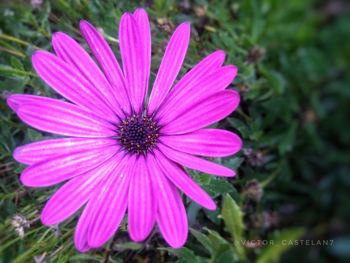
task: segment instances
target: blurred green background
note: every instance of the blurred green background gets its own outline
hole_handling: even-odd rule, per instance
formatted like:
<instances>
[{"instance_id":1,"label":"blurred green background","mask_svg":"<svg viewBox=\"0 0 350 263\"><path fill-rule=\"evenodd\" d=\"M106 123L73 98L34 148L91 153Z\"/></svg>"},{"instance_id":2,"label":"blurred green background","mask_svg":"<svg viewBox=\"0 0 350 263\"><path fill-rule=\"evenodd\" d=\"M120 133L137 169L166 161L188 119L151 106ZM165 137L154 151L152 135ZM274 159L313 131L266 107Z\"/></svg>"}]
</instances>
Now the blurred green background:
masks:
<instances>
[{"instance_id":1,"label":"blurred green background","mask_svg":"<svg viewBox=\"0 0 350 263\"><path fill-rule=\"evenodd\" d=\"M108 1L68 0L46 1L0 1L0 8L0 211L0 262L218 262L256 262L260 263L279 262L350 262L349 204L350 188L350 1L292 0L288 1L272 0L222 1L190 0ZM126 221L113 239L101 249L85 254L77 253L72 242L72 236L77 216L50 229L40 224L39 216L42 206L55 189L27 189L20 185L18 175L24 167L14 161L10 155L16 146L51 136L29 128L21 122L6 105L5 98L12 93L26 93L54 97L58 96L38 78L31 65L31 54L38 49L52 50L50 40L52 33L59 31L67 32L86 46L78 29L79 19L87 19L100 28L118 56L117 29L121 13L132 10L139 6L145 7L151 19L153 43L152 73L156 72L168 38L176 25L186 20L192 23L191 42L183 70L183 74L202 58L217 49L224 49L227 54L226 62L239 66L239 75L231 86L240 91L242 102L238 110L218 125L236 132L244 139L244 149L235 157L215 160L238 170L238 177L234 179L222 179L203 174L192 174L196 181L214 197L220 208L213 213L205 210L185 199L191 230L188 241L183 249L173 250L166 246L156 228L148 240L141 244L132 243L127 236Z\"/></svg>"}]
</instances>

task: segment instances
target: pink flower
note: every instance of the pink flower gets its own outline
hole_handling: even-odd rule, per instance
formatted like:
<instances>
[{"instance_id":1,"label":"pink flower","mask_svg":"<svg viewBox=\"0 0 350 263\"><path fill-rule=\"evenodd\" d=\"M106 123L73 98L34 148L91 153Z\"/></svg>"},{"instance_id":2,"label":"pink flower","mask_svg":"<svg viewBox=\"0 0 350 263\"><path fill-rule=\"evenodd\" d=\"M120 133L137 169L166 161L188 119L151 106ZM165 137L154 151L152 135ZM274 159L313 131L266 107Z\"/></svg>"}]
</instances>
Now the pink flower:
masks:
<instances>
[{"instance_id":1,"label":"pink flower","mask_svg":"<svg viewBox=\"0 0 350 263\"><path fill-rule=\"evenodd\" d=\"M150 26L146 12L138 8L133 14L125 13L121 18L119 32L120 50L123 67L122 70L111 49L98 31L86 21L81 21L80 29L99 66L75 40L61 32L54 34L52 42L56 55L43 51L36 52L32 57L33 66L42 79L68 101L30 95L13 95L8 98L8 104L25 123L37 129L67 137L41 141L18 147L13 154L16 160L29 166L21 174L21 182L27 187L46 187L67 181L47 202L41 214L42 224L53 225L63 221L85 206L76 228L74 239L77 249L82 252L102 246L115 234L127 210L129 235L133 241L142 241L150 234L156 222L167 244L175 248L183 246L187 238L188 228L186 211L178 189L194 201L211 211L217 207L209 195L194 182L184 169L184 167L220 176L235 176L234 171L220 165L198 157L222 157L232 155L241 149L242 141L237 135L221 129L203 128L228 116L240 104L237 91L225 89L236 76L237 68L231 65L223 66L225 56L223 51L216 51L205 58L177 82L175 81L183 62L190 39L190 24L182 23L172 35L157 73L149 99L146 104L151 62L151 43Z\"/></svg>"}]
</instances>

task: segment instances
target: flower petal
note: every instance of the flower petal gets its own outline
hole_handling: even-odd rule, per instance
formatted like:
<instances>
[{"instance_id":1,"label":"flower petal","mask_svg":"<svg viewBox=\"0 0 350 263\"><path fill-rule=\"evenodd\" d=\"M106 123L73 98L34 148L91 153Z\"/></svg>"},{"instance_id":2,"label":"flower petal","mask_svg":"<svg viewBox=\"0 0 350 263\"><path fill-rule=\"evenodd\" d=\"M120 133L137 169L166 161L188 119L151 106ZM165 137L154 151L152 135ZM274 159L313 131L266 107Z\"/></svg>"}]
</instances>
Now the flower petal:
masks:
<instances>
[{"instance_id":1,"label":"flower petal","mask_svg":"<svg viewBox=\"0 0 350 263\"><path fill-rule=\"evenodd\" d=\"M140 156L136 162L130 185L128 197L128 228L131 239L138 242L144 240L150 233L153 227L155 222L156 206L156 200L154 194L152 190L151 179L152 174L149 174L146 162L144 158Z\"/></svg>"},{"instance_id":2,"label":"flower petal","mask_svg":"<svg viewBox=\"0 0 350 263\"><path fill-rule=\"evenodd\" d=\"M147 87L145 82L147 73L145 62L145 56L141 55L144 54L144 49L140 32L137 23L135 19L132 15L128 13L124 13L120 20L119 33L120 49L123 66L124 74L129 93L129 97L134 111L138 113L143 110L146 91Z\"/></svg>"},{"instance_id":3,"label":"flower petal","mask_svg":"<svg viewBox=\"0 0 350 263\"><path fill-rule=\"evenodd\" d=\"M61 101L44 97L37 97L35 104L25 104L21 105L17 112L22 121L33 127L43 131L69 136L82 137L107 137L115 135L115 126L109 123L99 119L75 105Z\"/></svg>"},{"instance_id":4,"label":"flower petal","mask_svg":"<svg viewBox=\"0 0 350 263\"><path fill-rule=\"evenodd\" d=\"M105 183L103 188L100 192L96 192L96 196L93 196L88 204L86 209L91 210L91 223L88 232L88 245L91 247L100 247L111 238L118 228L120 223L124 216L127 206L128 190L133 171L131 171L134 163L134 157L126 156L115 170L111 174Z\"/></svg>"},{"instance_id":5,"label":"flower petal","mask_svg":"<svg viewBox=\"0 0 350 263\"><path fill-rule=\"evenodd\" d=\"M86 252L92 248L88 245L88 230L91 223L91 209L88 209L89 202L88 204L83 211L81 216L80 217L74 233L74 243L77 250L83 253Z\"/></svg>"},{"instance_id":6,"label":"flower petal","mask_svg":"<svg viewBox=\"0 0 350 263\"><path fill-rule=\"evenodd\" d=\"M239 95L236 91L230 90L220 91L213 95L206 98L194 105L190 108L184 111L180 110L177 118L163 127L161 131L165 134L182 134L194 131L214 123L222 119L228 115L238 107L239 103Z\"/></svg>"},{"instance_id":7,"label":"flower petal","mask_svg":"<svg viewBox=\"0 0 350 263\"><path fill-rule=\"evenodd\" d=\"M31 103L29 104L34 104L41 101L43 97L32 95L14 94L13 94L7 97L7 103L10 108L15 112L17 113L17 112L21 105L27 103L25 104Z\"/></svg>"},{"instance_id":8,"label":"flower petal","mask_svg":"<svg viewBox=\"0 0 350 263\"><path fill-rule=\"evenodd\" d=\"M174 150L164 145L160 144L159 143L158 147L161 152L166 156L173 161L191 169L197 170L206 173L213 174L219 176L231 177L235 175L234 171L224 166L205 160L189 154Z\"/></svg>"},{"instance_id":9,"label":"flower petal","mask_svg":"<svg viewBox=\"0 0 350 263\"><path fill-rule=\"evenodd\" d=\"M210 210L216 210L216 204L206 192L200 187L187 175L185 171L176 164L164 156L161 152L157 151L156 153L156 157L158 161L159 165L163 172L171 182L189 197L194 201L200 205Z\"/></svg>"},{"instance_id":10,"label":"flower petal","mask_svg":"<svg viewBox=\"0 0 350 263\"><path fill-rule=\"evenodd\" d=\"M73 214L89 200L93 192L98 192L103 186L99 185L100 181L114 169L119 160L117 156L112 158L98 167L72 179L59 189L50 199L46 204L41 214L41 220L43 224L48 225L56 224L62 222Z\"/></svg>"},{"instance_id":11,"label":"flower petal","mask_svg":"<svg viewBox=\"0 0 350 263\"><path fill-rule=\"evenodd\" d=\"M151 31L148 16L145 10L141 8L137 8L139 9L136 9L133 15L135 19L140 32L142 52L144 59L143 58L145 74L143 75L144 89L144 99L145 97L146 99L149 80L150 71L151 63Z\"/></svg>"},{"instance_id":12,"label":"flower petal","mask_svg":"<svg viewBox=\"0 0 350 263\"><path fill-rule=\"evenodd\" d=\"M164 116L160 117L161 112L157 115L161 119L160 123L164 124L168 123L189 109L202 100L220 91L223 91L233 80L237 73L237 68L231 65L229 65L221 68L216 71L210 75L204 77L192 86L188 87L186 93L182 92L177 92L175 91L170 94L169 98L164 105L163 115Z\"/></svg>"},{"instance_id":13,"label":"flower petal","mask_svg":"<svg viewBox=\"0 0 350 263\"><path fill-rule=\"evenodd\" d=\"M168 136L162 136L161 141L168 146L178 151L180 151L195 155L199 155L213 157L223 157L235 154L237 152L241 149L242 145L242 140L235 134L231 132L225 130L217 129L202 129L189 133L180 135Z\"/></svg>"},{"instance_id":14,"label":"flower petal","mask_svg":"<svg viewBox=\"0 0 350 263\"><path fill-rule=\"evenodd\" d=\"M176 107L175 105L180 102L183 97L188 95L188 94L194 87L198 86L198 84L203 82L203 78L209 76L220 68L224 62L225 58L225 52L219 50L209 55L201 61L196 65L178 81L169 93L166 100L158 110L157 116L163 116Z\"/></svg>"},{"instance_id":15,"label":"flower petal","mask_svg":"<svg viewBox=\"0 0 350 263\"><path fill-rule=\"evenodd\" d=\"M22 173L20 178L22 183L26 186L33 187L43 187L53 185L82 174L98 166L113 156L118 151L118 147L110 146L103 149L84 151L66 155L59 155L51 159L40 162L26 168Z\"/></svg>"},{"instance_id":16,"label":"flower petal","mask_svg":"<svg viewBox=\"0 0 350 263\"><path fill-rule=\"evenodd\" d=\"M188 224L186 212L185 208L182 201L181 197L176 188L167 178L162 172L159 167L153 156L149 154L148 159L150 172L153 177L153 183L155 187L157 195L158 205L157 215L156 219L160 230L164 238L169 245L174 248L179 248L183 246L187 239L188 231Z\"/></svg>"},{"instance_id":17,"label":"flower petal","mask_svg":"<svg viewBox=\"0 0 350 263\"><path fill-rule=\"evenodd\" d=\"M45 51L36 51L32 57L33 66L39 75L47 84L64 97L74 103L81 106L98 115L113 121L116 117L113 109L118 111L119 107L113 108L108 104L106 98L101 93L102 87L97 88L88 81L77 71L75 67L65 62L61 59L50 53Z\"/></svg>"},{"instance_id":18,"label":"flower petal","mask_svg":"<svg viewBox=\"0 0 350 263\"><path fill-rule=\"evenodd\" d=\"M189 42L190 38L190 23L182 23L176 30L173 34L168 44L163 58L160 65L153 87L149 100L148 108L149 114L152 114L161 104L167 95L175 80L180 70L185 57Z\"/></svg>"},{"instance_id":19,"label":"flower petal","mask_svg":"<svg viewBox=\"0 0 350 263\"><path fill-rule=\"evenodd\" d=\"M96 91L102 93L104 100L108 101L110 106L113 110L118 109L124 104L124 108L128 108L129 104L124 102L120 106L119 103L115 96L115 93L111 86L100 69L94 61L86 51L72 38L66 34L58 32L53 35L52 42L55 51L57 55L73 67L77 69L82 76L92 84Z\"/></svg>"},{"instance_id":20,"label":"flower petal","mask_svg":"<svg viewBox=\"0 0 350 263\"><path fill-rule=\"evenodd\" d=\"M125 112L129 113L130 111L129 99L127 93L124 81L124 77L122 71L118 62L112 50L106 41L100 33L89 22L82 20L80 23L80 29L82 34L89 46L92 52L96 58L109 82L113 88L115 96L119 103L123 108Z\"/></svg>"},{"instance_id":21,"label":"flower petal","mask_svg":"<svg viewBox=\"0 0 350 263\"><path fill-rule=\"evenodd\" d=\"M115 139L109 139L101 138L97 139L79 138L62 138L58 139L43 140L17 147L14 152L13 155L16 161L26 164L31 165L35 163L55 157L59 155L69 155L77 152L82 151L105 148L107 146L117 145Z\"/></svg>"}]
</instances>

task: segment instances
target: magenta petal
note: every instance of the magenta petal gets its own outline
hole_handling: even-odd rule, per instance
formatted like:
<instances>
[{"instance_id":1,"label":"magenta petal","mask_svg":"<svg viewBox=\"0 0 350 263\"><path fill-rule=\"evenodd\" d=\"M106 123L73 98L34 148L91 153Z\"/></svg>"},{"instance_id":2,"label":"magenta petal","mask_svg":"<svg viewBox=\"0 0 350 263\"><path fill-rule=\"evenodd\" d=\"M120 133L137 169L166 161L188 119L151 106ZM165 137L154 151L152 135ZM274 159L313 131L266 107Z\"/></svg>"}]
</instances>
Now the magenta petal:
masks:
<instances>
[{"instance_id":1,"label":"magenta petal","mask_svg":"<svg viewBox=\"0 0 350 263\"><path fill-rule=\"evenodd\" d=\"M104 148L108 146L116 145L116 141L113 139L109 139L101 138L97 139L79 138L62 138L60 139L54 139L39 141L25 145L17 147L13 154L14 158L19 162L30 165L41 161L55 157L59 155L68 155L73 154L80 151L93 150Z\"/></svg>"},{"instance_id":2,"label":"magenta petal","mask_svg":"<svg viewBox=\"0 0 350 263\"><path fill-rule=\"evenodd\" d=\"M143 109L147 85L145 82L147 78L145 77L149 71L146 69L144 51L141 35L139 28L135 19L130 13L124 13L120 21L119 32L120 50L123 63L123 69L127 87L129 92L129 96L133 109L138 112Z\"/></svg>"},{"instance_id":3,"label":"magenta petal","mask_svg":"<svg viewBox=\"0 0 350 263\"><path fill-rule=\"evenodd\" d=\"M233 80L237 73L237 68L231 65L229 65L221 68L216 71L210 75L204 77L192 86L186 88L187 93L181 92L176 92L169 94L169 98L164 105L164 109L157 114L161 119L160 123L164 124L168 123L180 115L184 112L191 108L199 102L215 94L220 91L223 91Z\"/></svg>"},{"instance_id":4,"label":"magenta petal","mask_svg":"<svg viewBox=\"0 0 350 263\"><path fill-rule=\"evenodd\" d=\"M66 34L61 32L58 32L53 35L52 42L55 51L58 56L69 64L77 70L85 79L89 81L96 90L102 94L105 101L110 103L109 104L112 109L119 109L121 105L119 105L118 101L115 97L115 93L111 86L102 72L87 52L72 38Z\"/></svg>"},{"instance_id":5,"label":"magenta petal","mask_svg":"<svg viewBox=\"0 0 350 263\"><path fill-rule=\"evenodd\" d=\"M130 113L130 108L129 101L124 81L124 77L122 71L116 58L112 50L101 34L88 22L83 20L80 23L80 29L82 33L92 52L101 66L106 76L114 91L114 95L120 104L123 108L125 112Z\"/></svg>"},{"instance_id":6,"label":"magenta petal","mask_svg":"<svg viewBox=\"0 0 350 263\"><path fill-rule=\"evenodd\" d=\"M75 229L74 236L74 243L77 250L83 253L86 252L92 248L88 245L88 230L91 223L91 212L92 212L88 207L89 203L88 203L79 219L78 223Z\"/></svg>"},{"instance_id":7,"label":"magenta petal","mask_svg":"<svg viewBox=\"0 0 350 263\"><path fill-rule=\"evenodd\" d=\"M144 240L150 233L153 227L155 222L156 208L156 200L153 193L152 189L151 180L152 174L149 174L145 159L142 156L137 159L132 177L130 184L129 192L128 197L128 228L131 239L138 242Z\"/></svg>"},{"instance_id":8,"label":"magenta petal","mask_svg":"<svg viewBox=\"0 0 350 263\"><path fill-rule=\"evenodd\" d=\"M182 247L185 243L187 239L188 231L188 224L186 212L185 208L182 201L181 197L176 188L166 177L159 168L153 156L149 155L147 160L149 163L150 174L151 173L153 177L153 184L156 190L157 189L156 193L158 204L157 216L156 218L158 225L163 237L170 246L174 248L178 248Z\"/></svg>"},{"instance_id":9,"label":"magenta petal","mask_svg":"<svg viewBox=\"0 0 350 263\"><path fill-rule=\"evenodd\" d=\"M19 108L22 104L26 104L31 103L29 104L34 104L41 101L43 97L41 97L33 95L14 94L7 97L7 103L10 108L15 112L17 113L17 112Z\"/></svg>"},{"instance_id":10,"label":"magenta petal","mask_svg":"<svg viewBox=\"0 0 350 263\"><path fill-rule=\"evenodd\" d=\"M178 151L180 151L195 155L199 155L213 157L223 157L235 154L241 149L242 145L242 140L235 134L231 132L225 130L217 129L202 129L195 132L180 135L168 136L162 136L161 141L165 144Z\"/></svg>"},{"instance_id":11,"label":"magenta petal","mask_svg":"<svg viewBox=\"0 0 350 263\"><path fill-rule=\"evenodd\" d=\"M189 23L182 23L176 30L173 34L168 44L163 58L158 71L152 90L149 100L148 110L151 115L161 104L167 95L175 80L180 70L185 57L189 42L190 38L190 27Z\"/></svg>"},{"instance_id":12,"label":"magenta petal","mask_svg":"<svg viewBox=\"0 0 350 263\"><path fill-rule=\"evenodd\" d=\"M115 126L94 116L91 114L81 109L77 106L69 103L44 97L37 97L37 101L32 104L25 104L21 105L17 112L22 121L35 128L45 131L62 135L78 137L107 137L115 135ZM18 96L27 96L25 95L15 95Z\"/></svg>"},{"instance_id":13,"label":"magenta petal","mask_svg":"<svg viewBox=\"0 0 350 263\"><path fill-rule=\"evenodd\" d=\"M148 16L145 10L141 8L137 8L139 9L136 9L133 15L135 19L140 32L143 60L144 65L145 73L142 77L143 77L142 81L144 84L144 98L146 97L147 93L149 79L151 63L151 31Z\"/></svg>"},{"instance_id":14,"label":"magenta petal","mask_svg":"<svg viewBox=\"0 0 350 263\"><path fill-rule=\"evenodd\" d=\"M195 156L178 151L172 149L164 145L160 144L158 146L161 152L170 159L177 163L186 167L206 173L213 174L218 176L222 176L229 177L236 175L234 171L224 166L199 158Z\"/></svg>"},{"instance_id":15,"label":"magenta petal","mask_svg":"<svg viewBox=\"0 0 350 263\"><path fill-rule=\"evenodd\" d=\"M98 166L113 156L118 150L118 148L114 146L110 146L103 149L79 152L73 154L63 155L59 155L51 159L40 162L26 168L22 173L20 179L23 184L30 187L43 187L53 185L84 173Z\"/></svg>"},{"instance_id":16,"label":"magenta petal","mask_svg":"<svg viewBox=\"0 0 350 263\"><path fill-rule=\"evenodd\" d=\"M124 216L127 206L128 190L133 171L134 157L126 156L115 170L110 175L108 179L103 183L104 185L101 191L95 193L97 194L93 196L88 204L86 209L91 210L91 223L88 232L88 245L91 247L100 247L111 238L118 228L120 223Z\"/></svg>"},{"instance_id":17,"label":"magenta petal","mask_svg":"<svg viewBox=\"0 0 350 263\"><path fill-rule=\"evenodd\" d=\"M35 69L39 75L47 84L64 97L76 104L88 109L95 114L107 118L112 121L116 119L113 109L118 111L119 107L114 107L107 103L107 101L101 92L104 90L102 86L95 86L88 81L75 67L65 62L61 59L46 51L36 51L32 57L32 62Z\"/></svg>"},{"instance_id":18,"label":"magenta petal","mask_svg":"<svg viewBox=\"0 0 350 263\"><path fill-rule=\"evenodd\" d=\"M238 105L240 100L239 95L236 91L230 90L221 91L209 97L204 99L185 111L180 111L177 118L162 128L162 132L165 134L182 134L197 130L212 124L222 119L227 116L236 109ZM174 110L176 111L176 107Z\"/></svg>"},{"instance_id":19,"label":"magenta petal","mask_svg":"<svg viewBox=\"0 0 350 263\"><path fill-rule=\"evenodd\" d=\"M165 102L163 104L159 109L156 116L161 116L165 115L170 112L180 103L181 103L181 99L188 95L189 92L195 87L199 87L199 83L203 83L203 79L204 79L211 75L221 67L224 62L225 57L225 53L220 50L209 55L201 61L196 65L178 81L168 95Z\"/></svg>"},{"instance_id":20,"label":"magenta petal","mask_svg":"<svg viewBox=\"0 0 350 263\"><path fill-rule=\"evenodd\" d=\"M184 170L167 158L161 153L158 150L156 153L156 157L161 168L163 172L171 182L175 184L178 188L194 201L200 205L210 210L216 210L216 205L209 195L200 187L188 176Z\"/></svg>"},{"instance_id":21,"label":"magenta petal","mask_svg":"<svg viewBox=\"0 0 350 263\"><path fill-rule=\"evenodd\" d=\"M41 220L43 224L50 225L56 224L61 222L66 219L77 211L81 207L86 203L91 196L93 192L98 192L103 186L99 185L100 181L118 164L119 159L114 157L100 166L80 176L74 178L68 182L55 193L46 204L41 214Z\"/></svg>"}]
</instances>

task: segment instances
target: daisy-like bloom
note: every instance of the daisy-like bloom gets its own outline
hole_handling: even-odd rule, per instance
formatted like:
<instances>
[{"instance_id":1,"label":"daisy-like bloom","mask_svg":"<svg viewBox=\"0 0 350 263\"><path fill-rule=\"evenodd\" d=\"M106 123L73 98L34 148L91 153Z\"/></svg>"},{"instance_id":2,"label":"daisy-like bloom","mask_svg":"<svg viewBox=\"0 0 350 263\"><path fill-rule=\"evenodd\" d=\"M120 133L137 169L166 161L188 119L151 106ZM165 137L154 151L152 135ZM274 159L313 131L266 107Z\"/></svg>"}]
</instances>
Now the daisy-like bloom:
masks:
<instances>
[{"instance_id":1,"label":"daisy-like bloom","mask_svg":"<svg viewBox=\"0 0 350 263\"><path fill-rule=\"evenodd\" d=\"M17 148L14 153L14 159L29 166L22 172L20 180L27 187L46 187L68 181L47 201L40 218L45 225L58 224L84 207L75 231L74 240L77 249L82 252L102 246L114 235L127 211L129 236L135 241L144 241L156 224L167 243L174 248L182 247L187 240L188 226L186 211L178 189L195 202L207 209L214 210L216 205L209 195L195 183L187 173L184 167L219 176L233 177L236 173L228 168L199 157L222 157L234 154L241 149L242 142L238 136L228 131L206 127L228 116L240 104L237 91L225 89L233 80L237 72L236 67L231 65L223 66L225 56L223 51L213 52L195 66L179 80L175 81L182 65L190 39L190 26L188 22L179 25L169 41L147 102L151 60L151 40L150 25L146 12L138 8L133 14L125 13L120 19L119 36L122 69L107 42L87 20L80 23L81 32L98 64L89 55L74 39L61 32L54 34L52 41L55 54L44 51L36 51L32 58L33 66L41 78L67 100L60 100L30 95L12 95L8 97L8 104L26 124L43 131L60 135L65 137L39 141Z\"/></svg>"}]
</instances>

